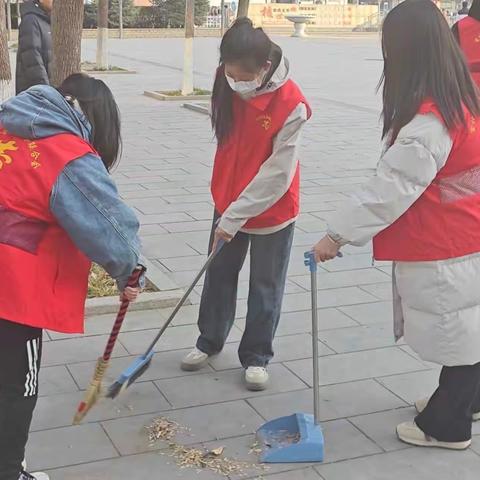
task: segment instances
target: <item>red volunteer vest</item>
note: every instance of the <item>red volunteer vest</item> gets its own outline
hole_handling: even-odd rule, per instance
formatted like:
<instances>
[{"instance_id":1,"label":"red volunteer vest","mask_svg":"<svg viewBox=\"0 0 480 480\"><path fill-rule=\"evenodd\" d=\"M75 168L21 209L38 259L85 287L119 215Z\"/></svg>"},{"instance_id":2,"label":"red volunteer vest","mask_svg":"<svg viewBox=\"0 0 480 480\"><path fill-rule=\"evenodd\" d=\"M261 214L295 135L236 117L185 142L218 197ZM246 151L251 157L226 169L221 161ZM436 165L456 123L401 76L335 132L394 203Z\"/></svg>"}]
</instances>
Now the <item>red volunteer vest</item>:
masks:
<instances>
[{"instance_id":1,"label":"red volunteer vest","mask_svg":"<svg viewBox=\"0 0 480 480\"><path fill-rule=\"evenodd\" d=\"M272 155L274 139L284 125L290 114L301 103L305 103L309 118L311 114L311 110L305 98L296 84L291 80L274 92L259 96L247 101L241 99L238 95L234 95L233 106L234 127L232 133L224 144L218 147L215 159L211 186L211 190L216 209L221 215L235 201L257 174L261 166ZM245 228L264 228L280 225L297 216L299 212L299 187L300 181L299 166L288 191L277 203L257 217L251 219L246 223Z\"/></svg>"},{"instance_id":2,"label":"red volunteer vest","mask_svg":"<svg viewBox=\"0 0 480 480\"><path fill-rule=\"evenodd\" d=\"M468 16L458 22L458 26L460 45L467 59L472 76L476 84L480 87L480 22L472 17Z\"/></svg>"},{"instance_id":3,"label":"red volunteer vest","mask_svg":"<svg viewBox=\"0 0 480 480\"><path fill-rule=\"evenodd\" d=\"M397 221L374 238L374 257L378 260L417 261L430 261L461 257L470 254L480 252L480 119L473 117L466 111L468 129L461 127L450 132L453 142L453 147L446 164L440 171L432 183L415 203ZM443 121L439 112L432 102L425 102L418 113L423 114L433 113Z\"/></svg>"},{"instance_id":4,"label":"red volunteer vest","mask_svg":"<svg viewBox=\"0 0 480 480\"><path fill-rule=\"evenodd\" d=\"M3 279L0 291L0 318L21 324L68 333L83 333L84 304L86 299L90 261L78 250L64 230L60 227L50 212L50 198L52 189L60 173L69 162L94 151L90 145L74 135L64 134L40 140L29 140L12 136L0 127L0 270Z\"/></svg>"}]
</instances>

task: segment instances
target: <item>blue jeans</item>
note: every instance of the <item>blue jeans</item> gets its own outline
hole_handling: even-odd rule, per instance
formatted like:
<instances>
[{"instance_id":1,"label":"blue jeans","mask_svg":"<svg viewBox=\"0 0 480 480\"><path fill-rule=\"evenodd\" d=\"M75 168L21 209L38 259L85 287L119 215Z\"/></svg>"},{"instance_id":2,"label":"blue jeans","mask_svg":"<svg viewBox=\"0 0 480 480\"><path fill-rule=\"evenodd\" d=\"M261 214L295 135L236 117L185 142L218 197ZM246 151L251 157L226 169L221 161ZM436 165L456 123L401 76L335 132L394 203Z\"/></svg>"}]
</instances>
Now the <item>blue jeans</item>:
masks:
<instances>
[{"instance_id":1,"label":"blue jeans","mask_svg":"<svg viewBox=\"0 0 480 480\"><path fill-rule=\"evenodd\" d=\"M200 334L197 343L197 348L210 355L217 354L222 350L235 319L238 279L250 244L250 272L248 306L245 329L238 351L241 364L245 368L252 366L266 366L273 357L273 341L280 317L282 302L294 232L294 223L278 232L266 235L252 235L239 232L231 242L225 245L219 255L212 263L207 272L201 299L198 323ZM216 221L215 217L211 236L209 250L211 250Z\"/></svg>"}]
</instances>

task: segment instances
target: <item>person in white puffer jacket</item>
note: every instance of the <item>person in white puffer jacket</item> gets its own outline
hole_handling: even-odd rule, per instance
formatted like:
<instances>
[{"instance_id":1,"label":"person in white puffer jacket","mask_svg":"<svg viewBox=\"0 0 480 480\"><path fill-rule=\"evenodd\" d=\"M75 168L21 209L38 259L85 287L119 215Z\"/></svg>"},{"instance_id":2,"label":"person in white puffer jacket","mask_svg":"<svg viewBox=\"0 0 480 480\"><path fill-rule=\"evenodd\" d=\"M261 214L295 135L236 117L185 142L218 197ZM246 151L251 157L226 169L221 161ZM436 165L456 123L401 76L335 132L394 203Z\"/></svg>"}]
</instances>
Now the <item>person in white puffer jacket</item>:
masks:
<instances>
[{"instance_id":1,"label":"person in white puffer jacket","mask_svg":"<svg viewBox=\"0 0 480 480\"><path fill-rule=\"evenodd\" d=\"M376 176L354 193L347 205L330 220L328 234L314 248L317 261L333 260L343 245L364 245L373 238L375 259L393 261L394 325L396 339L403 337L422 359L443 365L438 388L429 400L419 400L416 405L419 413L415 420L397 426L397 436L408 444L465 450L471 444L472 420L480 418L480 289L477 284L480 273L480 108L476 90L463 56L442 14L431 0L406 0L390 12L384 23L382 41L384 60L383 91L383 114L386 149L378 165Z\"/></svg>"}]
</instances>

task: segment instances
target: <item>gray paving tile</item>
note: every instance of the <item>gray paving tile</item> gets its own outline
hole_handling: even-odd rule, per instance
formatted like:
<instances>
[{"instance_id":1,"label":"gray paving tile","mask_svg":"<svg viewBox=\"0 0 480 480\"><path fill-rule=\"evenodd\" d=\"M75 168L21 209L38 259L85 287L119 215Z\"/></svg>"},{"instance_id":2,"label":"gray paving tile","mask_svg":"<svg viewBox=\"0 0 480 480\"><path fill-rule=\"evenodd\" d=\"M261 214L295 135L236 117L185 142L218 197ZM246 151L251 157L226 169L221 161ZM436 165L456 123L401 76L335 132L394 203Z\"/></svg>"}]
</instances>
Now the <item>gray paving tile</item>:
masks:
<instances>
[{"instance_id":1,"label":"gray paving tile","mask_svg":"<svg viewBox=\"0 0 480 480\"><path fill-rule=\"evenodd\" d=\"M207 374L199 374L186 378L182 378L162 380L155 382L160 390L175 408L209 404L255 397L270 393L290 391L303 389L306 385L281 365L275 364L269 367L270 379L270 387L264 392L250 392L246 390L244 383L243 370L232 370Z\"/></svg>"},{"instance_id":2,"label":"gray paving tile","mask_svg":"<svg viewBox=\"0 0 480 480\"><path fill-rule=\"evenodd\" d=\"M45 367L40 370L39 379L39 395L42 396L53 395L63 393L68 393L78 391L78 387L69 372L65 366L54 366L52 367Z\"/></svg>"},{"instance_id":3,"label":"gray paving tile","mask_svg":"<svg viewBox=\"0 0 480 480\"><path fill-rule=\"evenodd\" d=\"M344 480L348 479L363 480L404 480L408 479L423 480L448 480L455 478L466 480L477 480L480 467L480 458L471 451L459 452L442 451L433 449L410 448L407 449L360 459L347 461L335 464L315 467L316 469L325 480Z\"/></svg>"},{"instance_id":4,"label":"gray paving tile","mask_svg":"<svg viewBox=\"0 0 480 480\"><path fill-rule=\"evenodd\" d=\"M305 311L291 312L286 312L282 313L277 332L277 336L311 332L312 326L311 310L303 310ZM325 330L355 326L359 326L356 322L336 308L318 309L319 323L319 330Z\"/></svg>"},{"instance_id":5,"label":"gray paving tile","mask_svg":"<svg viewBox=\"0 0 480 480\"><path fill-rule=\"evenodd\" d=\"M393 333L392 326L388 324L372 324L374 325L352 327L348 328L342 328L331 330L321 332L319 339L323 342L337 353L342 353L393 346L396 344Z\"/></svg>"},{"instance_id":6,"label":"gray paving tile","mask_svg":"<svg viewBox=\"0 0 480 480\"><path fill-rule=\"evenodd\" d=\"M195 250L188 246L186 242L179 241L178 239L169 238L169 235L150 235L142 240L142 244L146 255L150 258L162 258L162 259L195 255L198 253Z\"/></svg>"},{"instance_id":7,"label":"gray paving tile","mask_svg":"<svg viewBox=\"0 0 480 480\"><path fill-rule=\"evenodd\" d=\"M170 405L151 382L141 382L133 386L126 392L115 400L101 399L88 414L84 421L86 423L99 422L97 421L119 418L170 409ZM39 398L32 423L32 431L38 431L49 428L54 428L72 425L73 417L79 403L83 398L85 392L74 392L76 393L60 394Z\"/></svg>"},{"instance_id":8,"label":"gray paving tile","mask_svg":"<svg viewBox=\"0 0 480 480\"><path fill-rule=\"evenodd\" d=\"M392 451L404 449L410 446L398 440L395 429L398 424L408 421L412 421L416 413L412 407L402 408L350 418L349 420L367 436L383 449L387 451Z\"/></svg>"},{"instance_id":9,"label":"gray paving tile","mask_svg":"<svg viewBox=\"0 0 480 480\"><path fill-rule=\"evenodd\" d=\"M63 364L83 361L96 360L103 353L108 337L106 334L101 336L80 338L76 338L47 342L44 346L42 356L42 365L46 366ZM117 342L113 354L114 357L125 355L128 353L123 346Z\"/></svg>"},{"instance_id":10,"label":"gray paving tile","mask_svg":"<svg viewBox=\"0 0 480 480\"><path fill-rule=\"evenodd\" d=\"M310 334L301 334L297 335L279 336L275 338L274 345L275 356L270 363L275 363L298 359L307 358L311 357L312 353L312 338ZM209 363L216 371L238 368L240 367L237 351L240 343L232 343L227 345L219 355L212 358ZM320 342L319 347L320 355L329 355L335 352Z\"/></svg>"},{"instance_id":11,"label":"gray paving tile","mask_svg":"<svg viewBox=\"0 0 480 480\"><path fill-rule=\"evenodd\" d=\"M30 434L29 442L27 446L26 458L28 458L29 468L33 471L50 469L87 462L91 462L104 459L117 457L118 455L112 444L103 430L100 425L81 425L81 426L47 430L42 432L35 432Z\"/></svg>"},{"instance_id":12,"label":"gray paving tile","mask_svg":"<svg viewBox=\"0 0 480 480\"><path fill-rule=\"evenodd\" d=\"M431 396L438 386L439 370L435 369L436 370L427 370L420 372L405 373L400 375L395 375L388 377L384 377L378 380L378 381L404 400L411 405L417 400Z\"/></svg>"},{"instance_id":13,"label":"gray paving tile","mask_svg":"<svg viewBox=\"0 0 480 480\"><path fill-rule=\"evenodd\" d=\"M368 285L362 285L361 288L376 297L380 300L392 300L392 289L391 280L390 282Z\"/></svg>"},{"instance_id":14,"label":"gray paving tile","mask_svg":"<svg viewBox=\"0 0 480 480\"><path fill-rule=\"evenodd\" d=\"M276 474L269 475L268 473L264 474L259 478L263 478L266 480L320 480L321 477L319 475L313 468L302 468Z\"/></svg>"},{"instance_id":15,"label":"gray paving tile","mask_svg":"<svg viewBox=\"0 0 480 480\"><path fill-rule=\"evenodd\" d=\"M372 268L372 255L368 254L350 255L346 255L342 258L338 258L324 264L322 267L331 272L337 271L341 271L359 269Z\"/></svg>"},{"instance_id":16,"label":"gray paving tile","mask_svg":"<svg viewBox=\"0 0 480 480\"><path fill-rule=\"evenodd\" d=\"M319 289L326 289L373 284L384 282L391 288L391 278L383 272L375 268L371 268L367 269L335 272L329 272L319 273L317 281ZM306 289L310 291L310 275L292 277L291 280ZM375 296L375 292L368 292L371 293Z\"/></svg>"},{"instance_id":17,"label":"gray paving tile","mask_svg":"<svg viewBox=\"0 0 480 480\"><path fill-rule=\"evenodd\" d=\"M380 377L412 371L423 370L425 366L401 350L397 347L387 348L356 352L323 357L320 362L320 383L324 385L340 383L376 377ZM298 361L287 362L286 366L311 386L312 380L312 365L310 360L296 360Z\"/></svg>"},{"instance_id":18,"label":"gray paving tile","mask_svg":"<svg viewBox=\"0 0 480 480\"><path fill-rule=\"evenodd\" d=\"M187 445L204 442L215 441L235 436L249 434L256 431L263 422L262 418L244 401L237 401L220 404L196 407L168 412L163 415L171 421L178 423L180 429L175 438L176 443ZM153 420L163 414L144 415L103 422L104 428L121 455L128 455L161 449L168 447L168 442L159 441L153 444L148 439L148 434L146 428L152 424Z\"/></svg>"},{"instance_id":19,"label":"gray paving tile","mask_svg":"<svg viewBox=\"0 0 480 480\"><path fill-rule=\"evenodd\" d=\"M185 372L180 369L180 365L183 358L191 349L179 350L155 353L150 366L138 380L140 382L193 375L196 372ZM90 382L92 373L96 362L82 362L84 363L71 364L67 366L80 388L85 389ZM122 357L111 360L110 365L105 375L104 384L109 385L115 381L118 377L134 360L137 356L129 356L127 357ZM201 371L205 373L214 372L211 367L207 366Z\"/></svg>"},{"instance_id":20,"label":"gray paving tile","mask_svg":"<svg viewBox=\"0 0 480 480\"><path fill-rule=\"evenodd\" d=\"M320 413L322 421L331 420L398 408L406 405L403 401L373 380L363 380L361 381L320 387L320 398L321 404ZM313 413L313 389L264 396L247 400L265 419L269 420L299 412Z\"/></svg>"},{"instance_id":21,"label":"gray paving tile","mask_svg":"<svg viewBox=\"0 0 480 480\"><path fill-rule=\"evenodd\" d=\"M175 460L165 453L152 452L145 454L128 456L106 461L92 463L88 463L68 468L59 469L49 472L51 476L51 480L142 480L150 478L155 478L168 480L172 479L177 480L215 480L224 479L224 477L209 471L203 471L200 473L195 469L182 469L176 465Z\"/></svg>"},{"instance_id":22,"label":"gray paving tile","mask_svg":"<svg viewBox=\"0 0 480 480\"><path fill-rule=\"evenodd\" d=\"M129 311L122 326L122 332L152 329L156 327L160 328L162 324L167 318L164 309L154 309L156 310L134 311ZM78 335L83 337L88 336L105 335L110 333L115 319L115 315L111 314L87 317L85 320L85 331L84 335ZM48 332L53 340L70 338L72 336L55 332Z\"/></svg>"},{"instance_id":23,"label":"gray paving tile","mask_svg":"<svg viewBox=\"0 0 480 480\"><path fill-rule=\"evenodd\" d=\"M178 349L192 348L196 343L199 334L197 325L183 325L181 326L170 326L166 331L156 346L154 351L166 351ZM130 354L135 355L143 353L158 332L158 329L153 330L144 330L132 332L121 333L119 337L121 343L123 344ZM228 341L237 341L241 339L240 331L234 326L230 334Z\"/></svg>"},{"instance_id":24,"label":"gray paving tile","mask_svg":"<svg viewBox=\"0 0 480 480\"><path fill-rule=\"evenodd\" d=\"M393 326L393 308L391 302L377 302L368 304L353 306L340 307L341 311L355 320L362 325L368 325L378 323L388 323Z\"/></svg>"},{"instance_id":25,"label":"gray paving tile","mask_svg":"<svg viewBox=\"0 0 480 480\"><path fill-rule=\"evenodd\" d=\"M345 288L341 288L318 291L318 306L324 308L335 307L373 302L376 298L357 287L347 287ZM289 312L303 310L307 310L311 308L311 294L307 292L303 293L285 295L283 302L282 309L283 312Z\"/></svg>"}]
</instances>

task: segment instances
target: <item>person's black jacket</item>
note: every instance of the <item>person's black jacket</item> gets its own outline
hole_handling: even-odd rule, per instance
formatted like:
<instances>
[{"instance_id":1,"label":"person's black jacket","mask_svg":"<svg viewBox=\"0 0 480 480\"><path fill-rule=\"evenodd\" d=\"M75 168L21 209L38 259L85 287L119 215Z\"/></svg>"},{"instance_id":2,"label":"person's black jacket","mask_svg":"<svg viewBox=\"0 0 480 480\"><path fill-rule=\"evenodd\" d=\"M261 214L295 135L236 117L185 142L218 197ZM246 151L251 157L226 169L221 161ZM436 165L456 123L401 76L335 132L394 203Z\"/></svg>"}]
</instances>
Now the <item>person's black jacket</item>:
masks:
<instances>
[{"instance_id":1,"label":"person's black jacket","mask_svg":"<svg viewBox=\"0 0 480 480\"><path fill-rule=\"evenodd\" d=\"M49 84L49 76L52 57L52 46L50 20L50 15L40 7L37 0L31 0L24 3L21 7L21 21L19 29L19 37L17 57L16 78L16 92L17 94L35 85L42 84Z\"/></svg>"}]
</instances>

